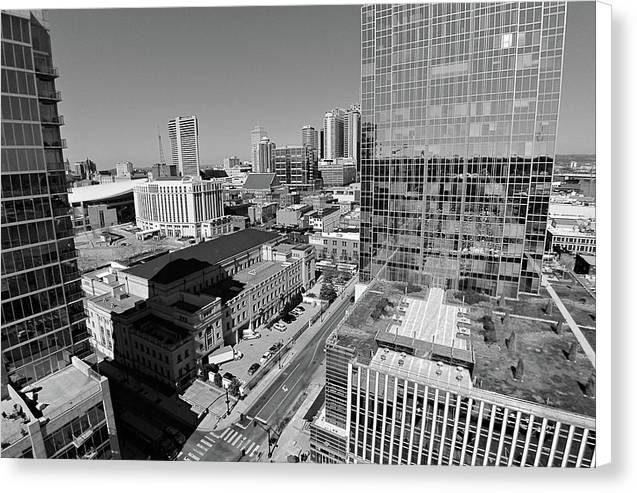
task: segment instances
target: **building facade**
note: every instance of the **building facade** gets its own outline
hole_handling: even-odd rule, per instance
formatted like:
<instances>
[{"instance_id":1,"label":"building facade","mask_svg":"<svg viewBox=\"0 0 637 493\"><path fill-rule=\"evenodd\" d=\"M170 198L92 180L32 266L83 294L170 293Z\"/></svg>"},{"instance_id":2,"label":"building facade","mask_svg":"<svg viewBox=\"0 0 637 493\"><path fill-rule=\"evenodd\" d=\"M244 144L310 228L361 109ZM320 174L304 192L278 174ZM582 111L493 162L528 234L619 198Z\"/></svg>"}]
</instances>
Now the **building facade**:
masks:
<instances>
[{"instance_id":1,"label":"building facade","mask_svg":"<svg viewBox=\"0 0 637 493\"><path fill-rule=\"evenodd\" d=\"M324 140L324 150L322 159L335 159L343 156L344 143L343 132L345 111L339 108L337 108L332 111L326 113L323 120Z\"/></svg>"},{"instance_id":2,"label":"building facade","mask_svg":"<svg viewBox=\"0 0 637 493\"><path fill-rule=\"evenodd\" d=\"M135 186L134 193L135 212L137 226L143 230L158 230L165 235L172 237L188 236L200 239L202 235L201 226L203 222L223 216L223 197L222 182L217 180L205 180L189 177L185 177L180 180L170 179L153 181Z\"/></svg>"},{"instance_id":3,"label":"building facade","mask_svg":"<svg viewBox=\"0 0 637 493\"><path fill-rule=\"evenodd\" d=\"M1 279L2 283L2 313L1 338L3 373L17 390L69 365L68 354L84 357L91 353L82 304L82 296L62 152L66 142L60 136L60 126L63 122L57 110L61 96L54 85L59 71L53 64L50 33L42 12L16 11L2 11L2 157L1 161L2 201L1 233L2 243Z\"/></svg>"},{"instance_id":4,"label":"building facade","mask_svg":"<svg viewBox=\"0 0 637 493\"><path fill-rule=\"evenodd\" d=\"M276 147L275 143L270 141L270 140L267 136L262 138L258 145L258 163L256 167L253 166L253 171L259 173L274 173L273 157Z\"/></svg>"},{"instance_id":5,"label":"building facade","mask_svg":"<svg viewBox=\"0 0 637 493\"><path fill-rule=\"evenodd\" d=\"M7 396L2 401L2 448L0 456L4 458L65 459L103 460L120 458L119 446L108 380L94 372L85 362L73 356L65 368L25 388L19 393L12 385L7 386Z\"/></svg>"},{"instance_id":6,"label":"building facade","mask_svg":"<svg viewBox=\"0 0 637 493\"><path fill-rule=\"evenodd\" d=\"M313 126L309 125L302 126L301 134L302 140L301 142L302 146L307 146L314 150L318 159L318 154L320 151L319 134L317 130Z\"/></svg>"},{"instance_id":7,"label":"building facade","mask_svg":"<svg viewBox=\"0 0 637 493\"><path fill-rule=\"evenodd\" d=\"M134 169L133 164L129 161L125 161L116 164L116 173L118 178L125 178L129 179L132 177Z\"/></svg>"},{"instance_id":8,"label":"building facade","mask_svg":"<svg viewBox=\"0 0 637 493\"><path fill-rule=\"evenodd\" d=\"M242 165L240 158L236 156L230 156L232 157L225 158L224 157L223 164L224 169L241 167Z\"/></svg>"},{"instance_id":9,"label":"building facade","mask_svg":"<svg viewBox=\"0 0 637 493\"><path fill-rule=\"evenodd\" d=\"M198 120L196 116L188 116L186 117L177 117L169 121L168 128L171 147L172 164L177 168L179 175L183 177L187 176L196 177L200 177L199 139Z\"/></svg>"},{"instance_id":10,"label":"building facade","mask_svg":"<svg viewBox=\"0 0 637 493\"><path fill-rule=\"evenodd\" d=\"M318 179L317 161L314 149L305 145L299 146L286 146L273 149L272 156L272 168L281 184L294 185L313 185Z\"/></svg>"},{"instance_id":11,"label":"building facade","mask_svg":"<svg viewBox=\"0 0 637 493\"><path fill-rule=\"evenodd\" d=\"M341 231L337 230L332 232L318 232L309 236L309 244L315 247L318 260L330 259L336 262L349 263L357 264L359 259L360 234L356 231Z\"/></svg>"},{"instance_id":12,"label":"building facade","mask_svg":"<svg viewBox=\"0 0 637 493\"><path fill-rule=\"evenodd\" d=\"M264 137L268 137L268 132L261 126L255 126L251 131L251 148L252 170L254 172L259 172L262 168L260 164L259 147L260 143Z\"/></svg>"},{"instance_id":13,"label":"building facade","mask_svg":"<svg viewBox=\"0 0 637 493\"><path fill-rule=\"evenodd\" d=\"M361 198L361 245L360 277L364 283L378 276L401 281L473 289L492 295L515 297L520 293L537 293L540 285L540 269L545 240L560 98L566 5L559 2L514 2L405 5L371 5L362 7Z\"/></svg>"},{"instance_id":14,"label":"building facade","mask_svg":"<svg viewBox=\"0 0 637 493\"><path fill-rule=\"evenodd\" d=\"M354 158L348 157L344 158L337 158L334 160L322 160L318 162L318 169L325 187L339 187L348 185L356 181L356 162Z\"/></svg>"},{"instance_id":15,"label":"building facade","mask_svg":"<svg viewBox=\"0 0 637 493\"><path fill-rule=\"evenodd\" d=\"M360 106L354 105L345 112L343 123L343 157L352 159L357 170L360 159Z\"/></svg>"},{"instance_id":16,"label":"building facade","mask_svg":"<svg viewBox=\"0 0 637 493\"><path fill-rule=\"evenodd\" d=\"M565 366L563 353L547 349L572 344L576 339L568 330L558 334L552 332L538 344L545 350L537 352L537 326L526 322L517 326L515 341L499 339L499 346L487 343L482 331L467 315L466 306L446 304L444 290L436 287L406 296L402 284L391 287L377 281L366 291L337 330L330 335L326 343L325 407L311 425L310 453L314 462L343 463L491 466L594 467L596 439L594 367L585 355L579 353ZM548 375L551 381L546 385L541 379Z\"/></svg>"},{"instance_id":17,"label":"building facade","mask_svg":"<svg viewBox=\"0 0 637 493\"><path fill-rule=\"evenodd\" d=\"M339 207L329 207L319 210L314 210L305 214L304 216L306 221L308 222L308 226L312 228L316 231L325 232L331 232L338 228L341 214Z\"/></svg>"}]
</instances>

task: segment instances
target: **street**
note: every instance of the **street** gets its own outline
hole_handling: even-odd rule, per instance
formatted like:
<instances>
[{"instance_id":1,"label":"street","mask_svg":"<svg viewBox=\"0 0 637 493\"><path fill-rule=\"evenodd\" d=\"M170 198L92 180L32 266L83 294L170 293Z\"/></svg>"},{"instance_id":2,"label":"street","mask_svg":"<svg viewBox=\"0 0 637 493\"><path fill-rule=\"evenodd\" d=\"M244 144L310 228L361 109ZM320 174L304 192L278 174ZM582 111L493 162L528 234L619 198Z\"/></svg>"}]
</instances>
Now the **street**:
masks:
<instances>
[{"instance_id":1,"label":"street","mask_svg":"<svg viewBox=\"0 0 637 493\"><path fill-rule=\"evenodd\" d=\"M185 445L178 460L213 461L257 461L261 457L267 457L268 449L266 427L271 429L271 436L277 437L289 418L295 404L308 384L313 373L326 357L323 350L326 339L342 319L350 304L349 297L341 297L335 303L340 304L313 336L309 343L288 363L287 367L261 395L245 413L244 419L225 428L209 432L195 431ZM245 452L245 457L241 457L242 448ZM260 423L263 420L267 426Z\"/></svg>"}]
</instances>

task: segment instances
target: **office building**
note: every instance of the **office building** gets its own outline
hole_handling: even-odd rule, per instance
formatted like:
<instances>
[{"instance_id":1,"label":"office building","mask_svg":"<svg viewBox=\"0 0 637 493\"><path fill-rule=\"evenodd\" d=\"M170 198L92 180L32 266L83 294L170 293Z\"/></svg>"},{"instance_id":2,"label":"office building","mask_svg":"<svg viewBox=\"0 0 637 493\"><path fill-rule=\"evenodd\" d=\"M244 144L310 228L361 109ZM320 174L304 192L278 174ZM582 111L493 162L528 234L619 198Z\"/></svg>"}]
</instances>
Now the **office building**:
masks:
<instances>
[{"instance_id":1,"label":"office building","mask_svg":"<svg viewBox=\"0 0 637 493\"><path fill-rule=\"evenodd\" d=\"M116 164L116 174L118 178L124 178L129 179L132 177L134 169L133 164L129 161L125 161Z\"/></svg>"},{"instance_id":2,"label":"office building","mask_svg":"<svg viewBox=\"0 0 637 493\"><path fill-rule=\"evenodd\" d=\"M338 108L326 113L323 120L324 142L324 150L322 158L325 159L334 159L338 157L343 157L344 143L344 138L343 131L345 110Z\"/></svg>"},{"instance_id":3,"label":"office building","mask_svg":"<svg viewBox=\"0 0 637 493\"><path fill-rule=\"evenodd\" d=\"M263 172L260 165L259 150L259 145L264 137L268 137L268 133L263 127L259 126L255 126L251 131L251 147L252 169L253 172Z\"/></svg>"},{"instance_id":4,"label":"office building","mask_svg":"<svg viewBox=\"0 0 637 493\"><path fill-rule=\"evenodd\" d=\"M474 289L490 295L517 297L519 293L538 293L545 241L560 96L566 5L560 2L450 3L399 5L371 5L362 7L361 196L361 245L360 278L363 283L378 277L422 285L434 284L449 288Z\"/></svg>"},{"instance_id":5,"label":"office building","mask_svg":"<svg viewBox=\"0 0 637 493\"><path fill-rule=\"evenodd\" d=\"M1 169L2 197L1 240L2 314L1 337L3 376L7 377L15 389L19 389L69 365L69 355L84 357L91 353L85 322L70 206L66 189L65 167L62 152L66 142L60 136L61 120L57 111L61 96L54 84L59 72L53 64L48 24L40 11L2 11L2 52L13 54L2 58L2 150Z\"/></svg>"},{"instance_id":6,"label":"office building","mask_svg":"<svg viewBox=\"0 0 637 493\"><path fill-rule=\"evenodd\" d=\"M196 116L188 116L186 117L177 117L169 121L168 128L171 147L172 163L177 168L179 175L183 177L187 176L196 177L200 177L199 139L198 120Z\"/></svg>"},{"instance_id":7,"label":"office building","mask_svg":"<svg viewBox=\"0 0 637 493\"><path fill-rule=\"evenodd\" d=\"M7 388L7 396L2 398L2 449L0 453L1 458L74 459L94 460L119 459L120 454L108 380L94 372L85 362L73 355L65 368L34 383L19 391L9 384Z\"/></svg>"},{"instance_id":8,"label":"office building","mask_svg":"<svg viewBox=\"0 0 637 493\"><path fill-rule=\"evenodd\" d=\"M87 159L83 161L79 161L74 164L74 175L81 180L91 180L96 172L97 172L96 165L93 161L87 158Z\"/></svg>"},{"instance_id":9,"label":"office building","mask_svg":"<svg viewBox=\"0 0 637 493\"><path fill-rule=\"evenodd\" d=\"M314 150L318 159L318 154L320 150L319 135L318 131L314 127L310 125L306 125L302 127L301 135L302 137L302 146L307 146Z\"/></svg>"},{"instance_id":10,"label":"office building","mask_svg":"<svg viewBox=\"0 0 637 493\"><path fill-rule=\"evenodd\" d=\"M258 145L258 158L257 167L253 166L253 172L260 173L274 173L273 156L276 147L275 143L270 141L269 137L263 137Z\"/></svg>"},{"instance_id":11,"label":"office building","mask_svg":"<svg viewBox=\"0 0 637 493\"><path fill-rule=\"evenodd\" d=\"M340 207L328 207L318 210L314 210L304 214L304 221L307 221L308 226L312 228L316 231L325 232L331 232L338 228L340 219Z\"/></svg>"},{"instance_id":12,"label":"office building","mask_svg":"<svg viewBox=\"0 0 637 493\"><path fill-rule=\"evenodd\" d=\"M232 157L225 158L224 157L223 164L224 169L241 167L242 165L240 158L236 156L230 156Z\"/></svg>"},{"instance_id":13,"label":"office building","mask_svg":"<svg viewBox=\"0 0 637 493\"><path fill-rule=\"evenodd\" d=\"M333 160L320 160L318 163L318 172L319 170L323 182L323 186L328 187L339 187L348 185L356 181L356 159L349 157L345 158L337 158Z\"/></svg>"},{"instance_id":14,"label":"office building","mask_svg":"<svg viewBox=\"0 0 637 493\"><path fill-rule=\"evenodd\" d=\"M342 463L496 466L590 467L595 465L596 428L595 415L595 369L587 355L579 349L575 336L569 331L550 331L533 321L517 320L502 334L495 330L489 338L476 312L464 305L446 303L444 290L437 287L405 294L404 285L375 280L361 297L343 322L327 339L325 405L311 425L311 453L313 462Z\"/></svg>"},{"instance_id":15,"label":"office building","mask_svg":"<svg viewBox=\"0 0 637 493\"><path fill-rule=\"evenodd\" d=\"M285 146L274 149L272 153L272 168L281 184L294 185L313 185L318 178L317 162L314 149L305 145L299 146Z\"/></svg>"},{"instance_id":16,"label":"office building","mask_svg":"<svg viewBox=\"0 0 637 493\"><path fill-rule=\"evenodd\" d=\"M345 112L343 120L343 157L353 159L357 169L360 158L360 108L358 105L354 105Z\"/></svg>"},{"instance_id":17,"label":"office building","mask_svg":"<svg viewBox=\"0 0 637 493\"><path fill-rule=\"evenodd\" d=\"M185 177L181 179L168 178L156 180L136 185L134 189L134 197L136 221L138 227L145 231L155 230L166 236L173 237L187 236L198 239L202 237L201 226L203 222L223 216L223 197L222 182L218 180L203 180L199 178Z\"/></svg>"}]
</instances>

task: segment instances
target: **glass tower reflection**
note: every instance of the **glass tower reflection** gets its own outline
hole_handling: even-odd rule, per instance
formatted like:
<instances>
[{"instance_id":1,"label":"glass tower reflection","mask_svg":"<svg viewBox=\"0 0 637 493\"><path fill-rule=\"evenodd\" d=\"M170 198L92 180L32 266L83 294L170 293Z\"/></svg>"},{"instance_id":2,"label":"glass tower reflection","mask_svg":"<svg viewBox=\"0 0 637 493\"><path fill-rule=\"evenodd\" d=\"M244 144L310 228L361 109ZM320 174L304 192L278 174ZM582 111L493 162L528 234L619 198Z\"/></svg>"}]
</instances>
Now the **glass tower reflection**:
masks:
<instances>
[{"instance_id":1,"label":"glass tower reflection","mask_svg":"<svg viewBox=\"0 0 637 493\"><path fill-rule=\"evenodd\" d=\"M449 288L473 289L495 296L517 297L518 292L535 293L539 291L542 256L544 248L560 98L566 7L564 2L517 2L509 3L465 3L393 5L369 5L362 7L361 66L361 239L360 276L363 283L376 277L414 284L431 284Z\"/></svg>"},{"instance_id":2,"label":"glass tower reflection","mask_svg":"<svg viewBox=\"0 0 637 493\"><path fill-rule=\"evenodd\" d=\"M69 364L71 354L82 358L91 352L82 301L82 294L68 200L62 150L66 144L60 136L60 127L64 122L56 104L62 99L54 84L59 72L52 64L50 36L46 20L27 11L2 11L2 148L1 171L2 192L1 237L2 254L1 269L2 301L1 338L3 375L19 386L35 381Z\"/></svg>"}]
</instances>

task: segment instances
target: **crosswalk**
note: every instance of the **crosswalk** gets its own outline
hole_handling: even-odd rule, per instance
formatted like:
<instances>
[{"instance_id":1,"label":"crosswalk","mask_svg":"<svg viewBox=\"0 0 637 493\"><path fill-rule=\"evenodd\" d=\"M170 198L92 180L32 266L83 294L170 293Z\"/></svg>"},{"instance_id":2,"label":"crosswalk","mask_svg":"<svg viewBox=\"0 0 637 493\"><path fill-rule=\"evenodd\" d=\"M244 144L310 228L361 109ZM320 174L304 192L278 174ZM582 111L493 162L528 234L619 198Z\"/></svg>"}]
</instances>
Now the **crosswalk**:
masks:
<instances>
[{"instance_id":1,"label":"crosswalk","mask_svg":"<svg viewBox=\"0 0 637 493\"><path fill-rule=\"evenodd\" d=\"M258 444L243 435L235 429L231 428L226 428L220 435L210 432L199 440L192 448L189 452L185 453L184 451L180 452L177 460L197 461L201 460L210 448L220 441L222 441L239 450L245 450L246 457L253 457L257 456L259 448Z\"/></svg>"}]
</instances>

